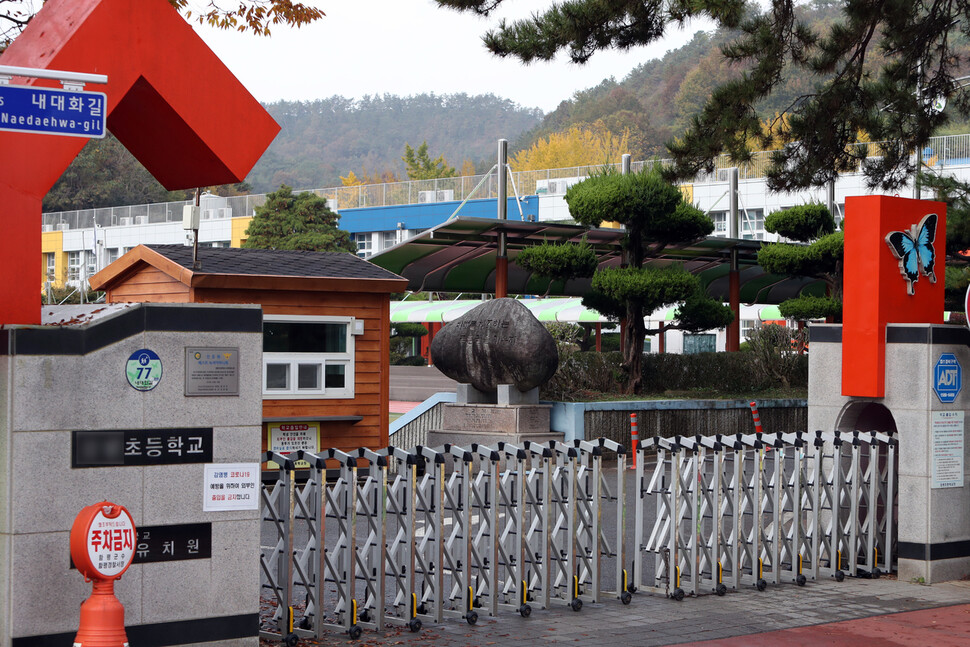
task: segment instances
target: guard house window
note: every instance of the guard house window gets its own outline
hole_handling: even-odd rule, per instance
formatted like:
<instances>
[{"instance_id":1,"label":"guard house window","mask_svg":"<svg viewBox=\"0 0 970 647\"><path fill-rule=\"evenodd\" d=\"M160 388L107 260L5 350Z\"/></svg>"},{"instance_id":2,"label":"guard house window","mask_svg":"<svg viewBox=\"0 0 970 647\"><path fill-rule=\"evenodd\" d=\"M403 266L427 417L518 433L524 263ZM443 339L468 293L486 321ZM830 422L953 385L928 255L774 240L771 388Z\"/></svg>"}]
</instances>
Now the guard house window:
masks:
<instances>
[{"instance_id":1,"label":"guard house window","mask_svg":"<svg viewBox=\"0 0 970 647\"><path fill-rule=\"evenodd\" d=\"M56 260L55 253L51 252L45 254L46 266L46 280L52 282L56 280Z\"/></svg>"},{"instance_id":2,"label":"guard house window","mask_svg":"<svg viewBox=\"0 0 970 647\"><path fill-rule=\"evenodd\" d=\"M68 275L67 277L69 281L76 281L80 279L81 261L81 251L70 251L68 254Z\"/></svg>"},{"instance_id":3,"label":"guard house window","mask_svg":"<svg viewBox=\"0 0 970 647\"><path fill-rule=\"evenodd\" d=\"M352 318L297 316L280 316L266 315L263 326L263 392L265 396L276 398L342 398L354 396L354 339L351 333Z\"/></svg>"}]
</instances>

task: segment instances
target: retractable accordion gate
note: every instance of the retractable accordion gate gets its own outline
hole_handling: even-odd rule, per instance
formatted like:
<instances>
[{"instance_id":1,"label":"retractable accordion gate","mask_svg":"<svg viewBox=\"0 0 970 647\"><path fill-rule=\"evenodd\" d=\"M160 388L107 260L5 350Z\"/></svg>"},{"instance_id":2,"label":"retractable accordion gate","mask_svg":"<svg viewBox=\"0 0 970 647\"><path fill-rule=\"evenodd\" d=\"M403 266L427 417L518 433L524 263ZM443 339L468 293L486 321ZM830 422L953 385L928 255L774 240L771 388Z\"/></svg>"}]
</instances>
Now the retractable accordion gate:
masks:
<instances>
[{"instance_id":1,"label":"retractable accordion gate","mask_svg":"<svg viewBox=\"0 0 970 647\"><path fill-rule=\"evenodd\" d=\"M261 632L291 642L339 630L353 637L394 624L418 631L424 623L456 618L474 625L481 614L519 613L523 618L560 603L580 612L584 605L612 598L629 605L636 591L658 592L674 599L751 587L761 590L790 581L800 586L822 578L871 577L893 570L896 439L884 432L814 433L743 434L664 438L641 444L632 481L633 515L627 515L628 470L626 448L610 440L438 447L362 449L350 454L334 449L290 456L268 453L263 458L278 465L275 478L264 482L261 495L264 525L260 559L263 586L276 608ZM296 460L304 466L297 481Z\"/></svg>"}]
</instances>

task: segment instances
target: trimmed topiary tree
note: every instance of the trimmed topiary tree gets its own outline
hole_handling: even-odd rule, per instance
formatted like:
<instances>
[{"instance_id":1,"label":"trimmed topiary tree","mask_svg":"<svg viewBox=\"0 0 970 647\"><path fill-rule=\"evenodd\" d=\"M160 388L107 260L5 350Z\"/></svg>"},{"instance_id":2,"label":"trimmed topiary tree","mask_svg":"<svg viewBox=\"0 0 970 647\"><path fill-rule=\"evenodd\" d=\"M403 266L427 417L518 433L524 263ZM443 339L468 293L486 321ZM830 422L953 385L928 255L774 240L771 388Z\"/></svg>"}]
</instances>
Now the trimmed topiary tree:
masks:
<instances>
[{"instance_id":1,"label":"trimmed topiary tree","mask_svg":"<svg viewBox=\"0 0 970 647\"><path fill-rule=\"evenodd\" d=\"M832 215L823 204L808 204L772 213L765 220L765 229L803 244L796 244L783 242L767 244L758 251L758 262L768 272L796 277L814 277L824 280L828 291L825 297L801 296L786 300L779 305L779 309L784 318L801 321L820 318L841 323L844 233L836 230L836 224Z\"/></svg>"},{"instance_id":2,"label":"trimmed topiary tree","mask_svg":"<svg viewBox=\"0 0 970 647\"><path fill-rule=\"evenodd\" d=\"M734 318L730 309L704 295L697 279L676 265L660 269L644 267L644 262L671 244L683 244L702 238L713 231L713 222L699 210L685 202L681 190L662 179L656 167L640 173L624 175L613 172L596 175L569 188L565 197L571 214L576 221L588 227L600 227L605 221L623 224L626 232L622 242L627 267L597 270L592 277L592 289L583 299L583 304L613 319L625 319L623 363L627 378L627 392L638 392L642 381L641 371L644 337L671 328L696 331L722 327ZM582 275L589 267L588 255L575 253L584 263L571 266L568 261L570 255L558 249L550 250L537 246L523 261L521 252L516 263L540 275L562 280ZM646 330L644 316L661 307L680 304L680 318L655 330Z\"/></svg>"}]
</instances>

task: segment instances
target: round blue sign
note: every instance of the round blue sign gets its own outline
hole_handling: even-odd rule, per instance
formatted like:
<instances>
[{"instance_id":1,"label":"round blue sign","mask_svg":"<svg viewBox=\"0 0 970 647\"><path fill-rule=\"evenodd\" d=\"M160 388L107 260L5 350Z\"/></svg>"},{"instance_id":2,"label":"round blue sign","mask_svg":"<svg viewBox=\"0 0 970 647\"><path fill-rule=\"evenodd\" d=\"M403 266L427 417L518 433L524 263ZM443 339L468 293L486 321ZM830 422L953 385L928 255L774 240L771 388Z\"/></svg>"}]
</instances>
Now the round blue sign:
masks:
<instances>
[{"instance_id":1,"label":"round blue sign","mask_svg":"<svg viewBox=\"0 0 970 647\"><path fill-rule=\"evenodd\" d=\"M162 364L158 355L150 349L140 349L131 354L126 363L126 376L129 384L138 391L149 391L156 387L162 376Z\"/></svg>"}]
</instances>

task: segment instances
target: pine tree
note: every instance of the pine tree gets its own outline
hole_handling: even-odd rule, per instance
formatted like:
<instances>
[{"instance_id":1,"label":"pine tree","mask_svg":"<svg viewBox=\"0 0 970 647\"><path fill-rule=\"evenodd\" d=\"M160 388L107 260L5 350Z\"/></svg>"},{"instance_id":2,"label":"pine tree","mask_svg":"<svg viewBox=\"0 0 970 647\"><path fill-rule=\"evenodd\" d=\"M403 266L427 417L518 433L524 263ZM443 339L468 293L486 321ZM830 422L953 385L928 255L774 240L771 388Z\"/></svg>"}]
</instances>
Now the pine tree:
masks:
<instances>
[{"instance_id":1,"label":"pine tree","mask_svg":"<svg viewBox=\"0 0 970 647\"><path fill-rule=\"evenodd\" d=\"M661 269L644 267L644 262L670 244L690 242L710 234L714 223L701 212L686 202L680 190L661 178L659 169L653 168L640 173L624 175L613 172L596 175L569 188L565 197L574 220L588 227L597 227L606 221L624 224L627 233L622 241L628 267L595 270L590 258L593 252L581 244L575 249L566 246L544 245L520 253L516 260L519 265L538 274L562 280L570 276L592 276L592 290L583 297L583 304L615 319L625 319L623 364L627 375L626 391L637 393L642 382L642 357L645 335L659 333L669 329L697 331L723 327L733 320L733 311L705 295L696 277L676 265ZM659 308L679 303L678 320L647 331L643 317Z\"/></svg>"},{"instance_id":2,"label":"pine tree","mask_svg":"<svg viewBox=\"0 0 970 647\"><path fill-rule=\"evenodd\" d=\"M772 190L785 191L826 184L841 172L864 170L870 186L892 191L906 183L916 170L913 151L923 149L933 132L954 117L970 118L970 94L963 90L960 77L968 62L960 49L970 33L970 0L843 0L835 22L813 25L804 19L800 0L773 0L769 3L753 3L746 0L671 0L667 3L641 0L571 0L521 21L504 22L484 36L485 45L498 56L513 56L525 62L550 59L565 50L573 61L581 64L602 48L626 49L659 41L671 27L678 27L694 18L707 18L738 35L722 49L722 55L741 73L718 83L704 106L689 119L685 134L666 144L676 163L664 172L668 179L684 179L714 168L714 157L726 152L737 165L751 160L752 140L762 149L774 148L767 183ZM806 93L781 111L787 120L777 128L763 129L756 108L792 78L807 78ZM504 0L436 0L440 5L487 15ZM881 143L877 157L867 159L869 146L853 146L866 138ZM947 99L946 110L938 110L940 99Z\"/></svg>"},{"instance_id":3,"label":"pine tree","mask_svg":"<svg viewBox=\"0 0 970 647\"><path fill-rule=\"evenodd\" d=\"M842 304L842 279L844 236L842 231L836 231L836 223L828 208L820 204L808 204L771 213L765 220L765 229L800 244L781 242L766 244L758 252L758 262L767 272L795 277L815 277L823 280L827 288L825 297L804 295L789 299L779 304L779 310L784 318L801 321L823 318L841 322Z\"/></svg>"},{"instance_id":4,"label":"pine tree","mask_svg":"<svg viewBox=\"0 0 970 647\"><path fill-rule=\"evenodd\" d=\"M416 150L407 143L405 145L405 153L401 160L405 162L408 178L412 180L420 180L451 177L457 176L456 170L447 164L443 156L431 159L428 149L427 141L424 141Z\"/></svg>"},{"instance_id":5,"label":"pine tree","mask_svg":"<svg viewBox=\"0 0 970 647\"><path fill-rule=\"evenodd\" d=\"M255 216L246 231L247 240L242 246L246 248L258 248L287 250L338 251L357 252L348 232L337 228L338 216L327 207L326 200L311 192L293 193L290 187L283 185L275 192L267 194L265 203L255 209Z\"/></svg>"}]
</instances>

